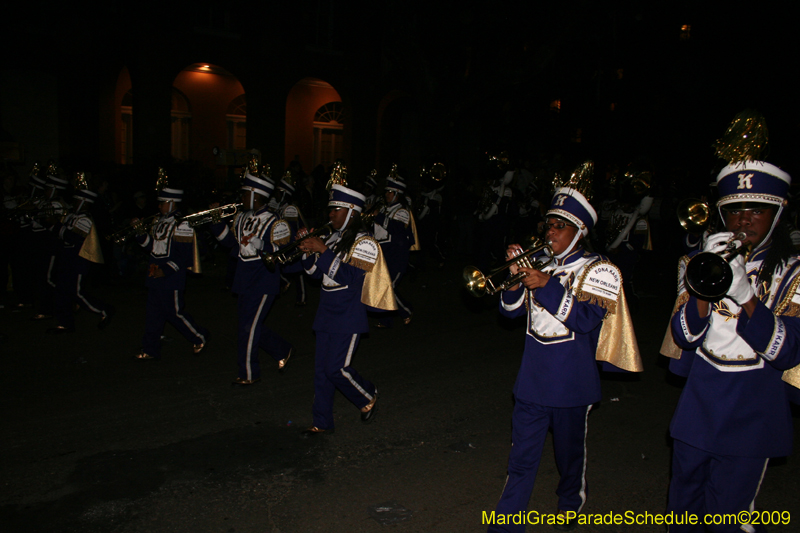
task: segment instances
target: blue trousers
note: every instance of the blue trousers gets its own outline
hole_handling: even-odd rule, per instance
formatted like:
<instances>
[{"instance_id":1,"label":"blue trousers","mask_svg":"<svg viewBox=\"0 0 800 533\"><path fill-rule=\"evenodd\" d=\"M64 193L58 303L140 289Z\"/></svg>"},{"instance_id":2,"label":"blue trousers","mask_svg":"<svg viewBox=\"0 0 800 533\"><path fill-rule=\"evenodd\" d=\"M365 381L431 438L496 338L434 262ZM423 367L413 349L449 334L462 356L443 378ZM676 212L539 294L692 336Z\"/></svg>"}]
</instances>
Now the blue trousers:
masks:
<instances>
[{"instance_id":1,"label":"blue trousers","mask_svg":"<svg viewBox=\"0 0 800 533\"><path fill-rule=\"evenodd\" d=\"M104 317L113 310L113 306L86 292L86 282L87 272L69 265L59 264L55 292L55 311L58 324L69 329L74 329L75 324L74 315L74 307L76 303L85 309Z\"/></svg>"},{"instance_id":2,"label":"blue trousers","mask_svg":"<svg viewBox=\"0 0 800 533\"><path fill-rule=\"evenodd\" d=\"M329 430L334 428L333 407L335 393L337 389L352 403L360 409L366 406L372 399L376 391L375 386L361 376L350 366L353 355L356 349L360 338L360 334L349 334L329 333L317 331L316 336L315 371L314 386L315 393L313 405L313 425L321 429Z\"/></svg>"},{"instance_id":3,"label":"blue trousers","mask_svg":"<svg viewBox=\"0 0 800 533\"><path fill-rule=\"evenodd\" d=\"M559 510L579 512L585 502L587 489L585 477L586 459L586 447L585 443L588 417L591 405L569 408L553 408L526 402L517 398L513 413L512 444L508 466L508 477L500 500L496 508L496 514L525 513L531 496L549 428L553 430L553 442L556 464L561 477L557 489ZM516 525L491 525L488 531L522 532L526 529L524 524Z\"/></svg>"},{"instance_id":4,"label":"blue trousers","mask_svg":"<svg viewBox=\"0 0 800 533\"><path fill-rule=\"evenodd\" d=\"M239 294L237 303L239 324L238 329L238 378L250 380L260 378L261 374L258 350L263 349L277 362L287 357L292 347L292 345L264 324L266 318L277 296L266 294L254 294L246 292Z\"/></svg>"},{"instance_id":5,"label":"blue trousers","mask_svg":"<svg viewBox=\"0 0 800 533\"><path fill-rule=\"evenodd\" d=\"M208 330L198 325L190 315L184 311L184 291L153 288L149 288L146 310L146 325L142 343L144 353L156 358L161 358L161 337L166 323L168 322L174 326L182 336L193 344L205 343Z\"/></svg>"},{"instance_id":6,"label":"blue trousers","mask_svg":"<svg viewBox=\"0 0 800 533\"><path fill-rule=\"evenodd\" d=\"M743 525L737 524L703 525L703 515L731 514L755 510L754 503L767 467L768 458L759 458L724 456L698 449L676 439L673 446L672 475L669 488L668 512L672 511L677 515L687 512L697 515L700 523L696 525L684 524L669 526L670 533L701 533L707 530L713 532L750 533L767 531L762 525Z\"/></svg>"}]
</instances>

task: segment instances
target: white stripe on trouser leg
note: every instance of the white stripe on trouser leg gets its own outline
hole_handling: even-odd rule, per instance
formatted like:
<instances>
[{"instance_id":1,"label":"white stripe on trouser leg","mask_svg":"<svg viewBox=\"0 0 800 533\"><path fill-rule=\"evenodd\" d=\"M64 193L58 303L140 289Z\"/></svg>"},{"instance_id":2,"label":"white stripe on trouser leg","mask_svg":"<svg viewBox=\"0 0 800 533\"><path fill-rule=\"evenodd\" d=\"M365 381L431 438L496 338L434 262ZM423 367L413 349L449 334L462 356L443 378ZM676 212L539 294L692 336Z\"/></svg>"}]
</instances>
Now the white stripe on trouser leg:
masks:
<instances>
[{"instance_id":1,"label":"white stripe on trouser leg","mask_svg":"<svg viewBox=\"0 0 800 533\"><path fill-rule=\"evenodd\" d=\"M752 513L755 509L755 500L758 494L766 472L769 460L768 457L765 461L763 470L757 486L753 498L750 503L749 507L749 511ZM741 530L747 533L755 533L756 529L752 525L748 524L741 524L740 527Z\"/></svg>"},{"instance_id":2,"label":"white stripe on trouser leg","mask_svg":"<svg viewBox=\"0 0 800 533\"><path fill-rule=\"evenodd\" d=\"M81 287L82 275L79 274L77 278L76 293L79 300L83 302L86 307L90 310L95 313L100 314L104 317L107 316L105 312L90 305L90 303L85 298L81 292Z\"/></svg>"},{"instance_id":3,"label":"white stripe on trouser leg","mask_svg":"<svg viewBox=\"0 0 800 533\"><path fill-rule=\"evenodd\" d=\"M178 290L174 290L174 304L175 314L177 318L181 320L188 329L197 337L201 339L201 342L205 342L204 336L200 334L184 316L180 314L179 297Z\"/></svg>"},{"instance_id":4,"label":"white stripe on trouser leg","mask_svg":"<svg viewBox=\"0 0 800 533\"><path fill-rule=\"evenodd\" d=\"M586 440L588 432L588 417L592 407L593 406L589 405L586 412L584 425L583 466L581 476L581 487L579 493L582 502L576 512L579 514L586 500L586 477L587 455L587 451Z\"/></svg>"},{"instance_id":5,"label":"white stripe on trouser leg","mask_svg":"<svg viewBox=\"0 0 800 533\"><path fill-rule=\"evenodd\" d=\"M411 310L405 305L404 305L395 292L395 300L398 306L404 310L407 314L411 315ZM392 285L393 289L396 288L396 284L398 283L401 273L398 273L392 281Z\"/></svg>"},{"instance_id":6,"label":"white stripe on trouser leg","mask_svg":"<svg viewBox=\"0 0 800 533\"><path fill-rule=\"evenodd\" d=\"M256 325L260 319L260 316L266 301L269 295L263 295L257 313L255 314L253 322L251 324L246 353L246 363L247 379L252 381L251 360L251 356L253 347L253 343Z\"/></svg>"},{"instance_id":7,"label":"white stripe on trouser leg","mask_svg":"<svg viewBox=\"0 0 800 533\"><path fill-rule=\"evenodd\" d=\"M364 396L371 401L373 397L364 390L352 377L349 373L344 370L344 368L349 367L354 350L355 343L357 338L358 334L353 334L349 345L344 367L340 369L340 373Z\"/></svg>"},{"instance_id":8,"label":"white stripe on trouser leg","mask_svg":"<svg viewBox=\"0 0 800 533\"><path fill-rule=\"evenodd\" d=\"M53 287L57 286L55 284L52 280L52 276L55 260L55 256L51 256L47 272L47 276L46 280L49 285Z\"/></svg>"}]
</instances>

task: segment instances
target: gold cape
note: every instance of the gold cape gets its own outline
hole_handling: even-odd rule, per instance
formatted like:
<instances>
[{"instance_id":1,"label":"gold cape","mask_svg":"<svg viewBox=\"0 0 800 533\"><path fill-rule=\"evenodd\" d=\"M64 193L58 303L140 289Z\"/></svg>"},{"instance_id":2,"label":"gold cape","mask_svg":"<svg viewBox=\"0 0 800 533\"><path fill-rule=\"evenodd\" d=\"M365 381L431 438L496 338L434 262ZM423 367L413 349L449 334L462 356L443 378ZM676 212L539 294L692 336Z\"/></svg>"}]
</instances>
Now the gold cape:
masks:
<instances>
[{"instance_id":1,"label":"gold cape","mask_svg":"<svg viewBox=\"0 0 800 533\"><path fill-rule=\"evenodd\" d=\"M644 370L624 291L621 286L615 313L608 312L603 321L598 341L596 360L607 362L618 368L631 372L640 372Z\"/></svg>"},{"instance_id":2,"label":"gold cape","mask_svg":"<svg viewBox=\"0 0 800 533\"><path fill-rule=\"evenodd\" d=\"M104 264L104 259L100 245L100 241L94 223L92 225L88 235L87 235L79 252L79 256L93 263Z\"/></svg>"},{"instance_id":3,"label":"gold cape","mask_svg":"<svg viewBox=\"0 0 800 533\"><path fill-rule=\"evenodd\" d=\"M397 310L396 302L391 279L385 260L379 246L378 247L379 251L376 262L372 265L372 269L366 272L362 292L361 302L368 306L379 309L390 311Z\"/></svg>"},{"instance_id":4,"label":"gold cape","mask_svg":"<svg viewBox=\"0 0 800 533\"><path fill-rule=\"evenodd\" d=\"M202 269L200 259L199 249L196 232L194 232L192 240L193 250L193 264L187 269L197 274L202 273Z\"/></svg>"},{"instance_id":5,"label":"gold cape","mask_svg":"<svg viewBox=\"0 0 800 533\"><path fill-rule=\"evenodd\" d=\"M415 219L410 208L409 210L410 222L414 238L414 242L409 250L412 251L417 251L421 250L420 242L416 226Z\"/></svg>"}]
</instances>

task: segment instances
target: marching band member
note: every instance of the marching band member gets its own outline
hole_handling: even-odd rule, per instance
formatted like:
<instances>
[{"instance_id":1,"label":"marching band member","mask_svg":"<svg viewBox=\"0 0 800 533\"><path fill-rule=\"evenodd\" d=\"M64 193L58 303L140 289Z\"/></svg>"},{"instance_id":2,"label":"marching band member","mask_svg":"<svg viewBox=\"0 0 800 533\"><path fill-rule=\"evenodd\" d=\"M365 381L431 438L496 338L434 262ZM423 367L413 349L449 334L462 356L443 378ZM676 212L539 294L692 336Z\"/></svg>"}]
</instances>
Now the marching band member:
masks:
<instances>
[{"instance_id":1,"label":"marching band member","mask_svg":"<svg viewBox=\"0 0 800 533\"><path fill-rule=\"evenodd\" d=\"M575 188L590 189L590 184L578 182L571 186L558 188L545 217L546 238L552 249L554 261L540 270L511 265L511 273L525 272L521 282L502 293L500 311L506 317L527 316L527 332L522 362L514 388L515 405L513 413L512 446L509 457L507 481L496 509L497 514L525 513L532 491L548 431L552 429L556 464L561 477L557 490L559 517L556 529L569 531L575 524L567 513L580 511L586 501L586 435L589 412L593 404L601 400L598 360L628 371L641 371L642 367L618 268L600 255L586 251L582 243L597 220L597 215L584 194ZM524 531L526 525L492 524L488 531ZM508 260L519 254L520 245L510 245L507 252Z\"/></svg>"},{"instance_id":2,"label":"marching band member","mask_svg":"<svg viewBox=\"0 0 800 533\"><path fill-rule=\"evenodd\" d=\"M490 170L490 181L484 186L479 205L475 213L478 219L476 235L476 263L479 269L485 270L495 257L499 257L501 250L505 248L510 228L509 210L513 196L512 184L517 174L517 170L511 162L508 152L504 151L499 156L491 158L492 165L497 167Z\"/></svg>"},{"instance_id":3,"label":"marching band member","mask_svg":"<svg viewBox=\"0 0 800 533\"><path fill-rule=\"evenodd\" d=\"M391 277L397 308L397 313L406 325L412 320L413 308L407 300L401 298L397 291L399 285L408 268L409 263L410 251L419 249L415 227L415 223L410 209L405 202L405 192L406 186L399 176L393 175L387 176L384 197L384 202L374 220L374 237L380 245ZM380 328L392 328L392 318L388 316L380 319L376 326Z\"/></svg>"},{"instance_id":4,"label":"marching band member","mask_svg":"<svg viewBox=\"0 0 800 533\"><path fill-rule=\"evenodd\" d=\"M304 218L299 208L293 201L293 196L295 192L295 188L292 181L293 179L290 171L287 171L282 179L277 186L278 194L276 194L277 200L277 204L275 210L276 215L287 222L290 226L292 239L296 236L299 230L307 226ZM306 305L306 292L305 279L302 264L298 261L283 266L281 269L282 276L289 276L295 280L296 292L296 296L295 305L300 306ZM291 285L290 280L286 278L285 283Z\"/></svg>"},{"instance_id":5,"label":"marching band member","mask_svg":"<svg viewBox=\"0 0 800 533\"><path fill-rule=\"evenodd\" d=\"M786 172L768 163L752 159L728 164L716 177L720 198L717 203L726 231L709 236L702 251L719 254L737 245L746 246L729 262L733 276L728 290L719 300L684 274L689 258L681 258L677 304L661 353L671 358L670 371L687 379L669 429L674 440L668 511L702 516L753 511L757 494L762 484L769 458L790 455L793 431L789 400L792 389L786 382L800 388L800 289L800 264L781 218L792 178ZM713 526L713 532L762 531L761 526L750 524ZM669 527L671 532L703 531L702 521L698 526L676 524Z\"/></svg>"},{"instance_id":6,"label":"marching band member","mask_svg":"<svg viewBox=\"0 0 800 533\"><path fill-rule=\"evenodd\" d=\"M363 192L365 199L365 210L374 205L378 198L377 189L377 182L376 178L377 174L377 170L373 169L364 181Z\"/></svg>"},{"instance_id":7,"label":"marching band member","mask_svg":"<svg viewBox=\"0 0 800 533\"><path fill-rule=\"evenodd\" d=\"M313 328L316 333L316 342L313 415L313 426L303 431L304 437L334 432L333 401L337 389L361 411L361 420L365 423L371 422L376 412L377 390L373 384L359 374L351 365L353 355L358 345L361 335L368 332L367 307L390 310L395 306L389 277L380 247L364 226L361 217L365 196L340 184L334 184L330 190L329 217L334 232L324 241L318 237L306 237L299 246L306 254L302 260L307 273L316 279L323 278L319 305ZM300 230L300 238L306 234L306 230Z\"/></svg>"},{"instance_id":8,"label":"marching band member","mask_svg":"<svg viewBox=\"0 0 800 533\"><path fill-rule=\"evenodd\" d=\"M419 265L421 269L427 268L428 259L430 256L438 267L444 266L444 256L440 241L440 231L442 227L443 214L442 209L444 182L444 170L440 171L440 175L434 175L430 168L421 176L424 190L421 192L416 219L419 235L421 251ZM438 163L440 169L444 169L444 164Z\"/></svg>"},{"instance_id":9,"label":"marching band member","mask_svg":"<svg viewBox=\"0 0 800 533\"><path fill-rule=\"evenodd\" d=\"M34 254L34 283L37 288L37 312L31 319L36 321L54 318L54 299L56 284L56 262L59 245L58 238L51 230L62 214L66 211L67 205L60 196L67 189L68 181L60 176L57 166L51 162L48 166L45 179L31 175L31 181L34 187L42 187L44 192L42 197L37 200L35 204L37 212L42 215L31 217L32 225L31 229Z\"/></svg>"},{"instance_id":10,"label":"marching band member","mask_svg":"<svg viewBox=\"0 0 800 533\"><path fill-rule=\"evenodd\" d=\"M206 346L209 336L209 331L196 323L192 317L184 311L185 303L184 295L188 269L198 270L195 264L195 231L188 223L180 220L180 213L175 205L183 200L184 190L169 188L161 180L166 178L163 173L163 169L159 169L159 183L163 185L158 194L159 207L161 215L150 232L137 237L138 244L150 254L149 272L146 281L148 292L146 312L146 326L142 341L142 351L134 357L139 360L156 360L161 358L161 338L166 322L171 323L193 346L193 354L199 354Z\"/></svg>"},{"instance_id":11,"label":"marching band member","mask_svg":"<svg viewBox=\"0 0 800 533\"><path fill-rule=\"evenodd\" d=\"M56 276L55 297L55 309L58 325L46 331L51 334L59 334L74 330L74 319L75 303L102 317L96 326L100 329L106 329L114 314L114 307L92 296L85 291L85 281L89 274L92 263L103 263L103 258L96 229L87 208L97 199L97 194L89 190L83 173L78 173L78 180L73 198L76 202L73 212L67 215L61 223L56 224L54 230L60 241L60 246L57 261L58 268Z\"/></svg>"},{"instance_id":12,"label":"marching band member","mask_svg":"<svg viewBox=\"0 0 800 533\"><path fill-rule=\"evenodd\" d=\"M238 338L238 377L233 381L233 385L251 385L260 381L261 373L258 351L261 347L276 361L280 371L284 370L293 350L292 345L264 324L265 320L280 290L280 274L277 268L271 273L261 259L262 252L273 252L290 241L290 229L287 222L278 218L268 210L268 201L273 189L271 182L256 176L257 166L252 165L245 175L241 190L241 201L245 210L236 214L232 231L224 221L212 225L212 231L224 247L238 246L238 261L232 289L238 296L239 333Z\"/></svg>"}]
</instances>

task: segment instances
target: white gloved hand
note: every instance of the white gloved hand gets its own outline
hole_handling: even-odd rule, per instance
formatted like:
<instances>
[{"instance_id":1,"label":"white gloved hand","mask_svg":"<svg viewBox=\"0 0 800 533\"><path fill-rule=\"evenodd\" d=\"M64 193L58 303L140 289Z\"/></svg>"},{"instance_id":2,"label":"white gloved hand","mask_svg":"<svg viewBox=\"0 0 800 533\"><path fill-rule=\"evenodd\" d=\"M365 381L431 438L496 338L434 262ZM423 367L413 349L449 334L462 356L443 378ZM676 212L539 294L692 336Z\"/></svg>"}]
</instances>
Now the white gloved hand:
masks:
<instances>
[{"instance_id":1,"label":"white gloved hand","mask_svg":"<svg viewBox=\"0 0 800 533\"><path fill-rule=\"evenodd\" d=\"M731 232L722 232L714 234L707 237L703 247L703 252L720 253L726 249L730 241L735 235Z\"/></svg>"},{"instance_id":2,"label":"white gloved hand","mask_svg":"<svg viewBox=\"0 0 800 533\"><path fill-rule=\"evenodd\" d=\"M255 236L254 236L249 239L249 244L253 245L256 249L261 250L262 250L264 245L264 241L261 239Z\"/></svg>"},{"instance_id":3,"label":"white gloved hand","mask_svg":"<svg viewBox=\"0 0 800 533\"><path fill-rule=\"evenodd\" d=\"M732 299L741 306L753 298L755 295L747 274L745 263L744 259L742 255L738 255L729 262L733 273L733 280L727 294L728 297Z\"/></svg>"}]
</instances>

